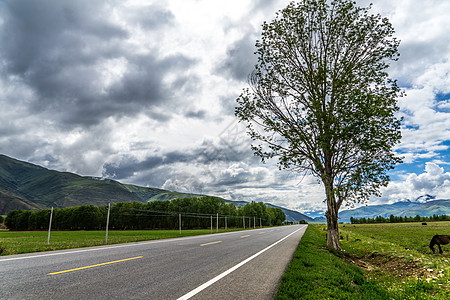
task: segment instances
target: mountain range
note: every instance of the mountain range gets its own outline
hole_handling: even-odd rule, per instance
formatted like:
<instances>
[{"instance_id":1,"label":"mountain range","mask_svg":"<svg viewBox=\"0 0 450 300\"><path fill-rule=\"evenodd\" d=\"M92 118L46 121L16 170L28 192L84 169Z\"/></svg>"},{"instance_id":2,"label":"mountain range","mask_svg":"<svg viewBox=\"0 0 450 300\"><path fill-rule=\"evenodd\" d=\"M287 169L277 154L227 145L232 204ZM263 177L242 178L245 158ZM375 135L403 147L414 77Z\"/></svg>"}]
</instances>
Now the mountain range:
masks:
<instances>
[{"instance_id":1,"label":"mountain range","mask_svg":"<svg viewBox=\"0 0 450 300\"><path fill-rule=\"evenodd\" d=\"M0 154L0 215L15 209L33 210L54 207L59 208L92 204L97 206L109 203L137 201L143 203L151 201L160 201L178 198L199 197L203 195L175 192L162 189L125 184L111 179L77 175L73 173L56 171L26 162L17 160ZM299 212L270 204L264 203L268 206L281 208L285 214L288 221L313 221L315 220ZM247 201L234 201L223 199L224 201L240 206L247 205Z\"/></svg>"},{"instance_id":2,"label":"mountain range","mask_svg":"<svg viewBox=\"0 0 450 300\"><path fill-rule=\"evenodd\" d=\"M374 218L377 216L381 216L388 219L390 215L399 216L414 216L418 215L423 216L444 215L450 215L450 199L435 199L435 197L428 195L423 195L412 201L410 200L404 200L396 202L392 204L375 205L365 206L354 209L346 210L339 212L339 222L350 222L351 217L359 219L360 218Z\"/></svg>"},{"instance_id":3,"label":"mountain range","mask_svg":"<svg viewBox=\"0 0 450 300\"><path fill-rule=\"evenodd\" d=\"M137 201L143 203L151 201L158 201L169 200L177 198L200 197L205 195L184 193L155 188L124 184L111 179L87 176L82 176L72 173L52 170L26 162L14 159L0 154L0 215L5 214L14 209L28 209L33 210L54 207L66 207L93 204L97 206L109 203ZM425 194L413 200L404 200L389 204L364 206L354 209L343 210L339 212L339 222L350 222L350 218L373 218L380 216L387 218L391 215L400 216L428 216L445 214L450 216L450 199L437 199L430 195ZM266 203L270 207L278 207L282 209L288 221L297 221L304 220L310 222L314 221L325 222L325 217L313 218L294 210ZM233 203L238 206L242 206L248 203L247 201L234 201L222 199L228 203Z\"/></svg>"}]
</instances>

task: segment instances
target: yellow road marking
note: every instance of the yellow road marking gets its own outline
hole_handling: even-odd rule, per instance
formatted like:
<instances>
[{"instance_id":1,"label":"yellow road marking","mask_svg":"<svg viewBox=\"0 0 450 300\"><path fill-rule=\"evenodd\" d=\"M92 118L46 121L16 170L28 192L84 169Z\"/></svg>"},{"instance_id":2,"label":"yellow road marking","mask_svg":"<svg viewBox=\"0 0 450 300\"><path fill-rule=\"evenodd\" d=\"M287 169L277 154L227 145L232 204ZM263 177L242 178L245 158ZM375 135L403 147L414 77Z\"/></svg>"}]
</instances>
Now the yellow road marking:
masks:
<instances>
[{"instance_id":1,"label":"yellow road marking","mask_svg":"<svg viewBox=\"0 0 450 300\"><path fill-rule=\"evenodd\" d=\"M261 232L258 234L264 234L266 232Z\"/></svg>"},{"instance_id":2,"label":"yellow road marking","mask_svg":"<svg viewBox=\"0 0 450 300\"><path fill-rule=\"evenodd\" d=\"M245 238L251 236L249 235L245 235L243 236L239 237L241 238Z\"/></svg>"},{"instance_id":3,"label":"yellow road marking","mask_svg":"<svg viewBox=\"0 0 450 300\"><path fill-rule=\"evenodd\" d=\"M74 271L86 269L95 267L100 266L116 263L121 262L132 260L141 258L144 256L139 256L137 257L136 257L125 259L114 261L93 265L77 268L67 270L56 272L50 273L46 275L55 275Z\"/></svg>"},{"instance_id":4,"label":"yellow road marking","mask_svg":"<svg viewBox=\"0 0 450 300\"><path fill-rule=\"evenodd\" d=\"M202 244L199 246L203 246L219 243L221 243L223 241L215 241L217 242L213 242Z\"/></svg>"}]
</instances>

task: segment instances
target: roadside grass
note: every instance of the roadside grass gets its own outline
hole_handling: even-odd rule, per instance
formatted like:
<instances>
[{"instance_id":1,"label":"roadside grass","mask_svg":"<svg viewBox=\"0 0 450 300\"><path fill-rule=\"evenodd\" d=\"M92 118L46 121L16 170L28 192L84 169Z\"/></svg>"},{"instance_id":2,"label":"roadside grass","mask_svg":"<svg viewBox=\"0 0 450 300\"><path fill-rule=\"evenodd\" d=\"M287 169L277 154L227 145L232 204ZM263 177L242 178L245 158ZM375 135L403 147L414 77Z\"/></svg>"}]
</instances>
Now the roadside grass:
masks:
<instances>
[{"instance_id":1,"label":"roadside grass","mask_svg":"<svg viewBox=\"0 0 450 300\"><path fill-rule=\"evenodd\" d=\"M342 238L341 245L344 250L356 255L354 263L361 265L365 271L367 277L375 281L392 295L392 299L450 299L450 245L442 246L444 253L439 255L437 247L434 255L429 248L429 243L434 234L449 234L450 222L428 222L425 227L420 221L416 223L352 224L341 225L340 232Z\"/></svg>"},{"instance_id":2,"label":"roadside grass","mask_svg":"<svg viewBox=\"0 0 450 300\"><path fill-rule=\"evenodd\" d=\"M389 293L378 285L375 281L366 279L365 275L362 269L346 261L341 253L331 251L326 248L326 240L325 236L326 232L320 230L324 225L309 225L306 231L282 280L276 295L276 299L374 299L392 299Z\"/></svg>"},{"instance_id":3,"label":"roadside grass","mask_svg":"<svg viewBox=\"0 0 450 300\"><path fill-rule=\"evenodd\" d=\"M10 231L0 230L0 255L8 255L37 252L66 249L105 245L105 231L52 231L49 245L47 245L47 231ZM163 239L191 236L208 234L212 233L210 229L197 229L193 230L182 230L181 236L178 230L137 230L117 231L113 230L108 232L108 244L114 244ZM234 229L219 229L219 233L243 230L242 228ZM217 233L214 228L213 233Z\"/></svg>"}]
</instances>

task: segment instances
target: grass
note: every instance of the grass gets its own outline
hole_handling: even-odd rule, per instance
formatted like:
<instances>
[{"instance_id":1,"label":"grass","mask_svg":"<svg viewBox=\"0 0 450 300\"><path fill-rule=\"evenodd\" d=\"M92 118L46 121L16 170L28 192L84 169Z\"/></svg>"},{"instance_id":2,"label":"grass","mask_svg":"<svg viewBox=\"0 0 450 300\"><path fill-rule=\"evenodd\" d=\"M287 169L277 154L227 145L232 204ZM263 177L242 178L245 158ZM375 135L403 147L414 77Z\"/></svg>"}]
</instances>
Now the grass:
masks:
<instances>
[{"instance_id":1,"label":"grass","mask_svg":"<svg viewBox=\"0 0 450 300\"><path fill-rule=\"evenodd\" d=\"M326 249L325 225L309 225L279 286L276 299L403 299L450 299L450 245L443 246L444 254L432 253L428 246L433 235L448 233L450 222L430 222L425 226L418 223L340 225L341 249L345 250L344 254ZM50 245L46 246L47 232L13 232L0 230L0 252L4 255L92 246L104 244L105 231L54 231L51 236ZM179 237L179 230L154 230L150 231L109 231L108 244ZM181 237L211 233L210 229L203 230L183 230Z\"/></svg>"},{"instance_id":2,"label":"grass","mask_svg":"<svg viewBox=\"0 0 450 300\"><path fill-rule=\"evenodd\" d=\"M437 250L434 255L428 247L431 238L436 234L447 234L450 227L450 222L428 222L426 226L419 223L375 224L341 225L340 232L343 239L341 243L342 248L358 257L357 263L364 267L367 278L371 278L392 295L392 299L450 299L450 245L441 247L445 253L439 254Z\"/></svg>"},{"instance_id":3,"label":"grass","mask_svg":"<svg viewBox=\"0 0 450 300\"><path fill-rule=\"evenodd\" d=\"M444 254L432 253L428 246L431 239L435 234L447 234L450 227L450 222L427 222L426 227L420 222L414 223L340 225L342 253L328 250L326 246L326 225L309 225L307 230L300 243L292 261L283 277L276 298L281 299L406 299L450 299L450 245L443 246Z\"/></svg>"},{"instance_id":4,"label":"grass","mask_svg":"<svg viewBox=\"0 0 450 300\"><path fill-rule=\"evenodd\" d=\"M105 239L105 231L51 231L50 245L47 245L47 236L48 232L40 231L14 231L0 230L0 255L7 255L55 250L104 245ZM109 231L108 236L108 244L112 244L133 242L162 239L208 234L212 233L210 229L198 229L194 230L182 230L181 236L178 230L152 230L118 231ZM229 232L243 229L219 229L219 232ZM217 233L214 229L213 233Z\"/></svg>"},{"instance_id":5,"label":"grass","mask_svg":"<svg viewBox=\"0 0 450 300\"><path fill-rule=\"evenodd\" d=\"M364 272L357 266L344 261L342 253L334 252L326 248L325 232L320 230L323 225L309 225L294 255L293 259L281 281L276 297L276 299L388 299L392 299L387 291L377 285L376 281L366 279Z\"/></svg>"}]
</instances>

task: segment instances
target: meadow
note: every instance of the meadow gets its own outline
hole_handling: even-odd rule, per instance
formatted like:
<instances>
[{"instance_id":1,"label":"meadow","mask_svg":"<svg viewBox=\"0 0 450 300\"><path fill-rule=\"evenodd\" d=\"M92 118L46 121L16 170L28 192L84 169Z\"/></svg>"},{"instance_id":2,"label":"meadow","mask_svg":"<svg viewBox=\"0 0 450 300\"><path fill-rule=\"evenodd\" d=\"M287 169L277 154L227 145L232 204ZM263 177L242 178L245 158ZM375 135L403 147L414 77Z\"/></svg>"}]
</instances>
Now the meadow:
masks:
<instances>
[{"instance_id":1,"label":"meadow","mask_svg":"<svg viewBox=\"0 0 450 300\"><path fill-rule=\"evenodd\" d=\"M341 224L340 229L342 253L326 248L326 225L310 224L283 278L277 294L277 299L411 299L450 299L450 244L443 247L443 254L433 253L429 248L429 243L434 234L450 234L450 222L427 222L427 226L417 221L416 223L352 224Z\"/></svg>"},{"instance_id":2,"label":"meadow","mask_svg":"<svg viewBox=\"0 0 450 300\"><path fill-rule=\"evenodd\" d=\"M443 254L439 254L437 246L435 246L436 253L432 253L429 247L430 240L436 234L450 234L450 222L444 221L442 222L429 222L423 226L421 222L407 223L367 224L350 225L350 224L341 225L340 230L342 248L351 254L348 259L365 270L367 278L375 280L379 285L389 292L393 299L450 299L450 245L442 246Z\"/></svg>"},{"instance_id":3,"label":"meadow","mask_svg":"<svg viewBox=\"0 0 450 300\"><path fill-rule=\"evenodd\" d=\"M325 231L321 230L326 225L309 225L297 249L291 262L281 280L276 296L276 300L305 299L317 300L330 299L391 299L389 293L377 285L376 281L368 278L360 267L347 261L341 253L331 250L326 247Z\"/></svg>"},{"instance_id":4,"label":"meadow","mask_svg":"<svg viewBox=\"0 0 450 300\"><path fill-rule=\"evenodd\" d=\"M14 231L0 230L0 255L7 255L27 253L84 247L105 245L105 231L52 231L49 245L47 245L47 231ZM208 234L212 233L210 229L196 229L194 230L182 230L180 235L179 230L135 230L119 231L113 230L108 232L108 244L125 243L143 241L181 237ZM219 232L228 232L243 229L219 229ZM213 233L216 233L215 228Z\"/></svg>"}]
</instances>

